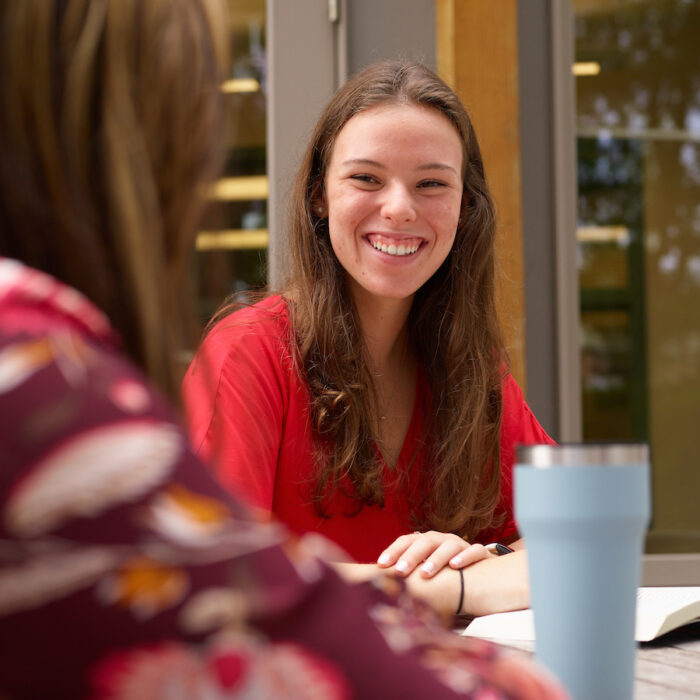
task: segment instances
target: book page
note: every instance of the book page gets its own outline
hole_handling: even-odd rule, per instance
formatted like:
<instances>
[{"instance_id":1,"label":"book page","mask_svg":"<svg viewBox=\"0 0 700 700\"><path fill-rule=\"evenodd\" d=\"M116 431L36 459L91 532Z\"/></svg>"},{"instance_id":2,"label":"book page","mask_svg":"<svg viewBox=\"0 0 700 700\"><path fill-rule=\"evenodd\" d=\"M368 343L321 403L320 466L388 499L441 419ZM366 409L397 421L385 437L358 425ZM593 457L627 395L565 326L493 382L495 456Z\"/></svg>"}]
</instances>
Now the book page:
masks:
<instances>
[{"instance_id":1,"label":"book page","mask_svg":"<svg viewBox=\"0 0 700 700\"><path fill-rule=\"evenodd\" d=\"M534 615L531 609L517 611L493 614L475 618L462 633L462 635L488 638L518 641L535 641Z\"/></svg>"},{"instance_id":2,"label":"book page","mask_svg":"<svg viewBox=\"0 0 700 700\"><path fill-rule=\"evenodd\" d=\"M638 589L635 640L640 641L648 641L700 617L700 587L646 587ZM463 635L516 641L535 641L534 617L531 609L513 612L501 613L476 618L462 633Z\"/></svg>"},{"instance_id":3,"label":"book page","mask_svg":"<svg viewBox=\"0 0 700 700\"><path fill-rule=\"evenodd\" d=\"M637 597L636 641L649 641L675 628L688 623L700 617L700 587L646 587L638 589Z\"/></svg>"}]
</instances>

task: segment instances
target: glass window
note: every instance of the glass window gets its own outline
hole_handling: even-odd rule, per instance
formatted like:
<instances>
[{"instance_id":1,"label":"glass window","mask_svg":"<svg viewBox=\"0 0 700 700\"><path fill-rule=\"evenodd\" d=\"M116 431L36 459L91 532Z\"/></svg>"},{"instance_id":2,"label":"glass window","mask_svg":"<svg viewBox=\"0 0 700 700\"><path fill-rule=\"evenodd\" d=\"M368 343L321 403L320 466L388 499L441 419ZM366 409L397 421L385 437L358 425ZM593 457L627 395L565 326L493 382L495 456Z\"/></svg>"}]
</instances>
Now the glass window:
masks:
<instances>
[{"instance_id":1,"label":"glass window","mask_svg":"<svg viewBox=\"0 0 700 700\"><path fill-rule=\"evenodd\" d=\"M700 4L699 0L574 0L576 39L577 130L579 197L577 234L582 334L582 374L584 439L645 439L651 442L653 467L653 519L648 551L700 551L700 465L697 438L700 415L700 117Z\"/></svg>"},{"instance_id":2,"label":"glass window","mask_svg":"<svg viewBox=\"0 0 700 700\"><path fill-rule=\"evenodd\" d=\"M229 140L225 171L211 193L211 204L197 238L197 252L195 270L199 316L205 322L229 294L266 285L268 236L267 215L268 181L266 170L266 63L265 40L265 0L228 0L231 25L232 68L230 76L221 87L228 99L230 120L227 136Z\"/></svg>"}]
</instances>

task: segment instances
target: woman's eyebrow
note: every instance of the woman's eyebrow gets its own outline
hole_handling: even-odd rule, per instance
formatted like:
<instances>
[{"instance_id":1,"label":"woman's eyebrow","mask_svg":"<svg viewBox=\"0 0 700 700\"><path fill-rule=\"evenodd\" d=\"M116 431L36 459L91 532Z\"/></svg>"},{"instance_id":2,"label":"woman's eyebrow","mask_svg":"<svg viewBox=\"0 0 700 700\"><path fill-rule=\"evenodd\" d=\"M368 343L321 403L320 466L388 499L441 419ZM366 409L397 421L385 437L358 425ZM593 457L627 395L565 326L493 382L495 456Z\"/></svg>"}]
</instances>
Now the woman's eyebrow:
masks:
<instances>
[{"instance_id":1,"label":"woman's eyebrow","mask_svg":"<svg viewBox=\"0 0 700 700\"><path fill-rule=\"evenodd\" d=\"M351 165L365 165L380 168L385 168L386 166L379 162L368 158L353 158L345 160L340 164L344 166ZM429 170L441 170L450 171L456 175L458 175L457 169L445 163L436 162L419 165L416 169L420 171Z\"/></svg>"},{"instance_id":2,"label":"woman's eyebrow","mask_svg":"<svg viewBox=\"0 0 700 700\"><path fill-rule=\"evenodd\" d=\"M417 170L444 170L453 172L454 174L458 174L455 168L449 165L444 163L437 162L435 163L429 163L418 166Z\"/></svg>"},{"instance_id":3,"label":"woman's eyebrow","mask_svg":"<svg viewBox=\"0 0 700 700\"><path fill-rule=\"evenodd\" d=\"M371 159L363 158L352 158L346 160L342 162L342 165L366 165L381 168L386 167L378 162Z\"/></svg>"}]
</instances>

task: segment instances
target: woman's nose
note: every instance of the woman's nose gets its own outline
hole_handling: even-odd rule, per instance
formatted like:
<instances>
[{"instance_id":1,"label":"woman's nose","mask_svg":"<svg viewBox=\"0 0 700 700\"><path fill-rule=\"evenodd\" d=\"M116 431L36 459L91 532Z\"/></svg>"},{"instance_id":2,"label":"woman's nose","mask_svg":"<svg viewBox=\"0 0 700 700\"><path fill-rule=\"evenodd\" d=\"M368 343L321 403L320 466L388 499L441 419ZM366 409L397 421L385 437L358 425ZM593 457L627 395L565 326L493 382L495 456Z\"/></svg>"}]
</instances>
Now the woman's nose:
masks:
<instances>
[{"instance_id":1,"label":"woman's nose","mask_svg":"<svg viewBox=\"0 0 700 700\"><path fill-rule=\"evenodd\" d=\"M416 212L412 194L405 185L396 182L385 189L381 210L381 215L385 218L397 223L403 223L410 222L416 219Z\"/></svg>"}]
</instances>

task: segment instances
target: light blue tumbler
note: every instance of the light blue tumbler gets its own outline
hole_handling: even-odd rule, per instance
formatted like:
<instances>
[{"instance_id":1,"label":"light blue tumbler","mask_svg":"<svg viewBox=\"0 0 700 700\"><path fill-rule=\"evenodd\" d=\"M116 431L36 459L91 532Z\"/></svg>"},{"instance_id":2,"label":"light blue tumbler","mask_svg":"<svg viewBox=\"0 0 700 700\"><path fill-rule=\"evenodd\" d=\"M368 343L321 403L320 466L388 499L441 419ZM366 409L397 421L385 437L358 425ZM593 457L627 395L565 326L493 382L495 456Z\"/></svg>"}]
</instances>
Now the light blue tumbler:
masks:
<instances>
[{"instance_id":1,"label":"light blue tumbler","mask_svg":"<svg viewBox=\"0 0 700 700\"><path fill-rule=\"evenodd\" d=\"M580 445L519 447L514 482L515 516L526 543L536 638L536 657L558 677L575 700L632 700L634 679L636 593L640 580L644 535L650 519L650 466L647 446L638 444Z\"/></svg>"}]
</instances>

